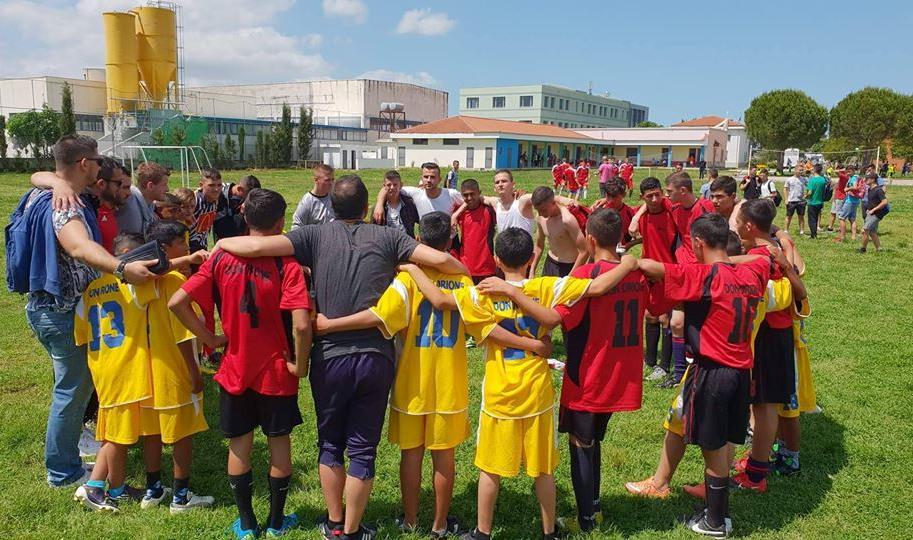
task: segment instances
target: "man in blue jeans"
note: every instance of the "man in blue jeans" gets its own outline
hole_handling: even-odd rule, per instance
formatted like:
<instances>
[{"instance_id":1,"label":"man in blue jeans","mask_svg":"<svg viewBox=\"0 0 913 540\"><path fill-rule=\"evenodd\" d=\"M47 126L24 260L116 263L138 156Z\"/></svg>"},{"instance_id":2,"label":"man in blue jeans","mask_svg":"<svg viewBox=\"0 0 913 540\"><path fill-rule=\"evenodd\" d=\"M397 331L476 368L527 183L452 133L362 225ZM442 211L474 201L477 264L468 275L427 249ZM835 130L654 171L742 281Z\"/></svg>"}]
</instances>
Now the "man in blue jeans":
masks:
<instances>
[{"instance_id":1,"label":"man in blue jeans","mask_svg":"<svg viewBox=\"0 0 913 540\"><path fill-rule=\"evenodd\" d=\"M75 306L88 284L102 272L110 272L132 283L140 283L154 276L148 268L154 261L123 263L110 254L98 243L100 236L95 215L83 205L54 210L51 190L35 189L28 193L23 218L27 226L27 239L18 247L31 253L31 268L26 315L30 326L52 359L54 384L45 442L45 462L48 484L54 487L63 487L82 481L86 473L78 452L78 443L85 409L93 388L87 364L86 349L75 345L73 326ZM54 145L55 175L75 193L81 193L96 181L102 159L97 152L97 143L90 136L66 135ZM35 268L43 269L44 273L36 273Z\"/></svg>"}]
</instances>

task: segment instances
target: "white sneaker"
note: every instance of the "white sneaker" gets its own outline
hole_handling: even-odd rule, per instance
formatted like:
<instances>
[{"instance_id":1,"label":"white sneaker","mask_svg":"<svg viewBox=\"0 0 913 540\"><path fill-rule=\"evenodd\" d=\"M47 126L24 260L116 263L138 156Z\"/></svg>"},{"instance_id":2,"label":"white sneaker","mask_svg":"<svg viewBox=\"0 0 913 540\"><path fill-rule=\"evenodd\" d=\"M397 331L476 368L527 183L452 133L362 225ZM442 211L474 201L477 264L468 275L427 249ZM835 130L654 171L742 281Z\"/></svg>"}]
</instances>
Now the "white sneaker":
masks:
<instances>
[{"instance_id":1,"label":"white sneaker","mask_svg":"<svg viewBox=\"0 0 913 540\"><path fill-rule=\"evenodd\" d=\"M146 494L140 502L140 506L142 510L153 508L159 506L163 500L171 495L171 488L163 487L161 496L156 498L150 495L149 490L146 491Z\"/></svg>"},{"instance_id":2,"label":"white sneaker","mask_svg":"<svg viewBox=\"0 0 913 540\"><path fill-rule=\"evenodd\" d=\"M84 427L79 440L78 445L80 457L88 457L97 455L103 444L95 439L95 433L87 427Z\"/></svg>"},{"instance_id":3,"label":"white sneaker","mask_svg":"<svg viewBox=\"0 0 913 540\"><path fill-rule=\"evenodd\" d=\"M666 370L659 366L655 366L650 374L646 378L647 381L658 381L663 379L669 374Z\"/></svg>"},{"instance_id":4,"label":"white sneaker","mask_svg":"<svg viewBox=\"0 0 913 540\"><path fill-rule=\"evenodd\" d=\"M187 497L187 501L183 504L172 502L170 506L170 514L177 514L201 508L205 508L211 506L214 502L214 497L198 495L188 490Z\"/></svg>"}]
</instances>

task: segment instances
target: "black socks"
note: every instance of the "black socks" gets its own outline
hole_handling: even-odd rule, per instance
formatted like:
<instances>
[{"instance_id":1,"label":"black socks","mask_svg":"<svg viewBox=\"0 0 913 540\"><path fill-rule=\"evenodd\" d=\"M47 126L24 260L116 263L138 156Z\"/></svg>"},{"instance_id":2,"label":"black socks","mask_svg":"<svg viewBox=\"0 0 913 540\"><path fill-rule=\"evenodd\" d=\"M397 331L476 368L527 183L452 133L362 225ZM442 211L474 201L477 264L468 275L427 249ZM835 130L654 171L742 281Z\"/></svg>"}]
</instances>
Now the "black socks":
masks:
<instances>
[{"instance_id":1,"label":"black socks","mask_svg":"<svg viewBox=\"0 0 913 540\"><path fill-rule=\"evenodd\" d=\"M578 522L582 531L592 530L595 526L595 516L598 509L594 504L598 497L598 491L596 480L598 461L598 451L596 446L580 447L570 443L571 471L571 476L578 513Z\"/></svg>"},{"instance_id":2,"label":"black socks","mask_svg":"<svg viewBox=\"0 0 913 540\"><path fill-rule=\"evenodd\" d=\"M645 326L645 348L646 346L644 361L647 366L654 367L657 365L658 350L661 330L661 325L657 322L648 322Z\"/></svg>"},{"instance_id":3,"label":"black socks","mask_svg":"<svg viewBox=\"0 0 913 540\"><path fill-rule=\"evenodd\" d=\"M672 338L671 329L667 328L662 328L662 345L661 358L658 365L667 372L670 372L672 359Z\"/></svg>"},{"instance_id":4,"label":"black socks","mask_svg":"<svg viewBox=\"0 0 913 540\"><path fill-rule=\"evenodd\" d=\"M252 472L249 471L241 475L229 475L229 481L238 509L241 522L241 528L245 530L257 530L257 523L252 506L253 480Z\"/></svg>"},{"instance_id":5,"label":"black socks","mask_svg":"<svg viewBox=\"0 0 913 540\"><path fill-rule=\"evenodd\" d=\"M725 524L725 520L729 515L729 478L725 477L721 478L712 476L705 472L705 480L707 509L706 518L709 525L713 527L718 527Z\"/></svg>"},{"instance_id":6,"label":"black socks","mask_svg":"<svg viewBox=\"0 0 913 540\"><path fill-rule=\"evenodd\" d=\"M275 529L281 529L284 517L284 510L289 488L291 475L285 477L279 478L269 476L268 480L270 492L270 512L267 527Z\"/></svg>"}]
</instances>

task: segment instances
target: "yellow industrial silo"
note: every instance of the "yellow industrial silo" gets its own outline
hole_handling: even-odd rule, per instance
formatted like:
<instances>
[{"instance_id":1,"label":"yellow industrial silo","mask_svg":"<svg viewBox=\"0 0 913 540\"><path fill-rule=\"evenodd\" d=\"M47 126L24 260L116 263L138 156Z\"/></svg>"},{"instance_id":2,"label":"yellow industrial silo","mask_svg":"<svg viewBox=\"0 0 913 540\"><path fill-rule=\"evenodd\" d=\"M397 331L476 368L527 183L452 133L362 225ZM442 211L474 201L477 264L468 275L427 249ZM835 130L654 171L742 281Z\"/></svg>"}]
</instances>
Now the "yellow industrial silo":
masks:
<instances>
[{"instance_id":1,"label":"yellow industrial silo","mask_svg":"<svg viewBox=\"0 0 913 540\"><path fill-rule=\"evenodd\" d=\"M135 39L138 45L138 64L139 74L149 99L155 102L163 102L168 98L170 85L177 82L177 57L176 14L170 9L155 7L139 7L132 10L135 15Z\"/></svg>"},{"instance_id":2,"label":"yellow industrial silo","mask_svg":"<svg viewBox=\"0 0 913 540\"><path fill-rule=\"evenodd\" d=\"M135 18L133 14L129 13L105 12L103 16L106 51L107 112L111 114L135 110L139 94L138 49L135 31Z\"/></svg>"}]
</instances>

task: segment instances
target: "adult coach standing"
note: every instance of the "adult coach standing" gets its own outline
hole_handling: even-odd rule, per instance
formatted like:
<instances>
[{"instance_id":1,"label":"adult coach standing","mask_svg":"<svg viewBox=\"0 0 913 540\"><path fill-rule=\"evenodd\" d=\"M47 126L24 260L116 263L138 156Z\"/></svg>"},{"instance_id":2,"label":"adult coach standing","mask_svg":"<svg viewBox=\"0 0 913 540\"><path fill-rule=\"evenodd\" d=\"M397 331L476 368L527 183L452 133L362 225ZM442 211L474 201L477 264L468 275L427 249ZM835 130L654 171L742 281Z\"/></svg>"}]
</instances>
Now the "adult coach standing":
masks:
<instances>
[{"instance_id":1,"label":"adult coach standing","mask_svg":"<svg viewBox=\"0 0 913 540\"><path fill-rule=\"evenodd\" d=\"M26 278L11 288L28 294L26 314L29 325L50 356L54 373L54 383L45 441L45 462L48 484L54 487L68 486L87 478L77 447L86 407L92 392L92 383L87 364L86 347L76 345L74 337L74 314L77 303L90 282L102 272L107 272L133 283L141 283L154 276L148 269L151 261L126 264L111 255L98 242L101 238L95 216L83 206L73 205L66 209L53 210L51 189L34 189L23 198L21 217L14 216L7 249L8 278ZM97 154L97 141L84 135L66 135L54 145L55 175L75 193L80 193L96 182L103 157ZM113 320L103 328L108 332L117 332L117 321Z\"/></svg>"},{"instance_id":2,"label":"adult coach standing","mask_svg":"<svg viewBox=\"0 0 913 540\"><path fill-rule=\"evenodd\" d=\"M320 525L324 533L345 538L370 538L374 535L360 524L373 484L376 454L394 373L394 346L376 329L333 333L315 338L310 379L315 404L319 442L319 475L328 511L327 520ZM331 197L336 220L328 224L303 226L283 236L263 237L238 237L221 240L216 246L234 254L247 257L294 255L301 264L311 268L312 288L317 310L330 318L346 316L373 306L393 279L397 264L408 261L433 267L445 273L468 274L464 266L450 255L419 244L397 229L364 223L368 208L368 192L361 179L355 175L346 175L336 180ZM349 458L348 471L343 464L346 450ZM346 502L343 515L343 494Z\"/></svg>"}]
</instances>

